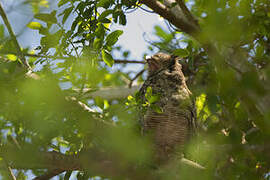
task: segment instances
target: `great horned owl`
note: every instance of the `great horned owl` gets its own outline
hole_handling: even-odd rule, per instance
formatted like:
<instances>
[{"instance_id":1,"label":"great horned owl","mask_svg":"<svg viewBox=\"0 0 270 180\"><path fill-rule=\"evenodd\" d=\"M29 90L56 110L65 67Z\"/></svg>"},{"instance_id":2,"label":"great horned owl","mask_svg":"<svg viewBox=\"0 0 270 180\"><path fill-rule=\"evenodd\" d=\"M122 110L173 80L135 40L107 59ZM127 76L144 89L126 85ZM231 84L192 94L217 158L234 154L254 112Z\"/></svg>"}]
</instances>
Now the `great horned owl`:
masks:
<instances>
[{"instance_id":1,"label":"great horned owl","mask_svg":"<svg viewBox=\"0 0 270 180\"><path fill-rule=\"evenodd\" d=\"M150 134L154 141L155 159L159 163L166 162L174 156L177 152L181 152L181 150L188 139L194 132L196 125L194 110L190 97L191 93L186 85L185 78L182 72L180 63L178 62L179 58L163 53L158 53L146 58L149 70L148 78L147 78L139 92L142 99L145 101L145 95L148 87L152 87L152 93L160 96L159 100L154 103L162 109L162 113L156 111L150 108L147 109L142 120L142 126L143 134L146 135Z\"/></svg>"}]
</instances>

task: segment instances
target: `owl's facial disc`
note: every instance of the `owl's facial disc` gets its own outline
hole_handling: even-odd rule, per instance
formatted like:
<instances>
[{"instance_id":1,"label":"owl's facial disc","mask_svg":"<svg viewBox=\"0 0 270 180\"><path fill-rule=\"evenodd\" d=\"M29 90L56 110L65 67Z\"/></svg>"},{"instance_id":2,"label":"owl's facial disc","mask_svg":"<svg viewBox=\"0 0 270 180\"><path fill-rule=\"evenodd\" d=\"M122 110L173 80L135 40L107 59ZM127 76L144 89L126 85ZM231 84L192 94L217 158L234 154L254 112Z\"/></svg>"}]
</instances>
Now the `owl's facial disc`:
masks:
<instances>
[{"instance_id":1,"label":"owl's facial disc","mask_svg":"<svg viewBox=\"0 0 270 180\"><path fill-rule=\"evenodd\" d=\"M150 72L154 72L158 70L160 67L159 63L151 56L146 56L146 59L148 66Z\"/></svg>"}]
</instances>

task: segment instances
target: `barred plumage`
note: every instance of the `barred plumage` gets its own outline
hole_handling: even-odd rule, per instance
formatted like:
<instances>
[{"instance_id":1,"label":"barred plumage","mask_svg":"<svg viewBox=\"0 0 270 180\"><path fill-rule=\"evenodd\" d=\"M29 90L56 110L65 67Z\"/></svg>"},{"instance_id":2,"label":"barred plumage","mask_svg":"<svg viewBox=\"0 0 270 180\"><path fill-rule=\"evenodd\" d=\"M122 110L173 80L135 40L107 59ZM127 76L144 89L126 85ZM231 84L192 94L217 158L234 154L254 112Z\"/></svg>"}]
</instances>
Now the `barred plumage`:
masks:
<instances>
[{"instance_id":1,"label":"barred plumage","mask_svg":"<svg viewBox=\"0 0 270 180\"><path fill-rule=\"evenodd\" d=\"M194 132L196 125L195 117L190 97L191 93L185 83L185 78L183 74L177 57L162 53L157 53L146 60L149 66L149 75L147 79L140 90L141 99L145 100L145 95L147 87L151 86L153 94L160 94L160 99L155 104L161 108L164 112L159 113L150 108L146 112L143 118L142 127L144 136L148 134L153 136L155 147L155 159L160 163L168 161L179 149L180 152L189 138Z\"/></svg>"}]
</instances>

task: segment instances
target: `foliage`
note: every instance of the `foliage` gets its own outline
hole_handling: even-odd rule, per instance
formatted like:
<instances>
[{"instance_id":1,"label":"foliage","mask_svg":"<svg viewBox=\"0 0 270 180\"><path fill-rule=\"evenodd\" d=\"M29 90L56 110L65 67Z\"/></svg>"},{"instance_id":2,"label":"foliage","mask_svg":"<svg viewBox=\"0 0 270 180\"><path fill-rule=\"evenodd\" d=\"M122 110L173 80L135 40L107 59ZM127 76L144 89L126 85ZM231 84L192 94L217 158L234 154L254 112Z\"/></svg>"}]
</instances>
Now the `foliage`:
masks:
<instances>
[{"instance_id":1,"label":"foliage","mask_svg":"<svg viewBox=\"0 0 270 180\"><path fill-rule=\"evenodd\" d=\"M158 26L154 26L154 33L160 40L149 42L149 51L163 51L178 55L189 86L193 94L197 110L197 117L200 128L198 134L186 148L186 157L204 166L205 170L198 170L182 166L161 172L153 170L151 144L148 139L141 138L137 110L133 106L149 106L158 112L162 110L154 104L158 100L158 95L153 95L151 89L147 89L146 102L141 102L136 95L111 99L98 96L91 96L91 93L110 87L123 87L128 85L127 80L132 80L130 72L125 71L125 65L121 65L119 70L110 69L116 62L111 52L119 51L117 44L119 37L125 32L119 29L113 31L110 25L116 23L125 26L127 22L126 13L142 6L143 1L129 0L112 1L108 0L58 0L58 8L49 12L43 10L50 6L47 0L23 0L24 4L31 6L34 20L26 26L41 35L40 44L34 51L27 48L22 49L30 65L36 69L34 73L39 76L38 80L26 76L27 70L23 65L17 50L4 25L0 25L0 145L0 173L4 178L8 178L7 165L16 170L17 179L25 179L31 175L40 176L51 170L45 165L49 158L42 159L42 152L52 151L70 156L79 156L84 168L64 169L56 175L65 179L75 176L79 179L87 179L96 177L122 179L130 178L141 179L153 174L164 179L172 179L174 173L179 172L183 179L269 179L270 165L270 147L269 143L270 133L270 65L270 5L268 0L210 0L188 1L190 10L200 25L200 31L196 35L180 32L170 25L167 30ZM67 161L61 165L61 159L53 159L58 166L66 167L76 161ZM128 53L123 51L122 57L126 58ZM140 80L144 79L145 75L140 75Z\"/></svg>"}]
</instances>

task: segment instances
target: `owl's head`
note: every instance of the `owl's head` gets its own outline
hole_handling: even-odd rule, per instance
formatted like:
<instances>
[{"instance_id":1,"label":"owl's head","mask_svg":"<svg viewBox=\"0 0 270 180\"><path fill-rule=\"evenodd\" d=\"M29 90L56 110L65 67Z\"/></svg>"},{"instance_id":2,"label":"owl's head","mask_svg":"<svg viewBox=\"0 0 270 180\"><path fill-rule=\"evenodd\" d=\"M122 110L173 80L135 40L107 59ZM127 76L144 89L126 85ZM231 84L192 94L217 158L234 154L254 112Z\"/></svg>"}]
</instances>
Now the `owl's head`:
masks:
<instances>
[{"instance_id":1,"label":"owl's head","mask_svg":"<svg viewBox=\"0 0 270 180\"><path fill-rule=\"evenodd\" d=\"M149 73L149 75L153 74L158 71L162 69L166 69L169 68L174 65L181 65L178 62L179 58L177 56L171 55L164 53L159 52L151 56L146 56L146 60L148 65Z\"/></svg>"}]
</instances>

